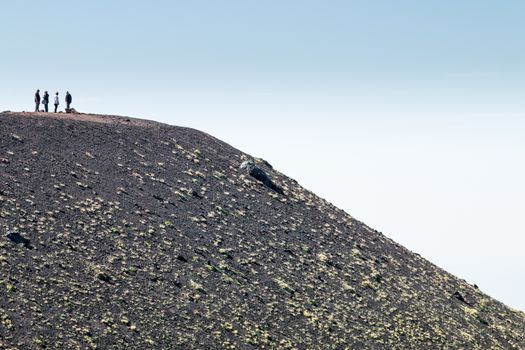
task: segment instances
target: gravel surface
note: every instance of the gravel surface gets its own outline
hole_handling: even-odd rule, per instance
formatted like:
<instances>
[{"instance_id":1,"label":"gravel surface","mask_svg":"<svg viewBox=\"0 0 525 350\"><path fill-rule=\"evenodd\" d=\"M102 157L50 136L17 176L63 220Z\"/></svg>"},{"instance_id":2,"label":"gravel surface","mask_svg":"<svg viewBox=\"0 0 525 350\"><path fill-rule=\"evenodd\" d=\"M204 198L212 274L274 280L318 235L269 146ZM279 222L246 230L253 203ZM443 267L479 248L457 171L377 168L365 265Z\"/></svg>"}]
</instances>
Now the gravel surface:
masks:
<instances>
[{"instance_id":1,"label":"gravel surface","mask_svg":"<svg viewBox=\"0 0 525 350\"><path fill-rule=\"evenodd\" d=\"M525 349L525 314L511 309L403 247L300 186L262 160L254 158L201 131L131 118L80 114L0 113L0 349L417 349ZM245 160L253 160L284 192L279 194L238 168Z\"/></svg>"}]
</instances>

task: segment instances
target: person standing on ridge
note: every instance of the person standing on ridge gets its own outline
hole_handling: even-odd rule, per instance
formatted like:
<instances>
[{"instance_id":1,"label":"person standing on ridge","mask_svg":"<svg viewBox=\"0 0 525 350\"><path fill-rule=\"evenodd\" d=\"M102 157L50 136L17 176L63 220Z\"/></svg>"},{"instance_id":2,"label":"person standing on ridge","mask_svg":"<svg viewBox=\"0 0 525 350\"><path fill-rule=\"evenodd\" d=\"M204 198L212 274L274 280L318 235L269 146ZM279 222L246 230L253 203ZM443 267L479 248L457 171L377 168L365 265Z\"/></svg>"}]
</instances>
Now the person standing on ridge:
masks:
<instances>
[{"instance_id":1,"label":"person standing on ridge","mask_svg":"<svg viewBox=\"0 0 525 350\"><path fill-rule=\"evenodd\" d=\"M66 111L69 112L71 103L72 103L72 97L71 95L67 90L65 99L66 103Z\"/></svg>"},{"instance_id":2,"label":"person standing on ridge","mask_svg":"<svg viewBox=\"0 0 525 350\"><path fill-rule=\"evenodd\" d=\"M49 96L48 92L46 90L43 96L42 102L44 106L45 112L48 113Z\"/></svg>"},{"instance_id":3,"label":"person standing on ridge","mask_svg":"<svg viewBox=\"0 0 525 350\"><path fill-rule=\"evenodd\" d=\"M41 101L39 89L37 89L34 100L35 104L35 112L39 112L40 101Z\"/></svg>"},{"instance_id":4,"label":"person standing on ridge","mask_svg":"<svg viewBox=\"0 0 525 350\"><path fill-rule=\"evenodd\" d=\"M57 111L59 103L59 94L57 91L54 99L54 107L55 105L54 113L57 113Z\"/></svg>"}]
</instances>

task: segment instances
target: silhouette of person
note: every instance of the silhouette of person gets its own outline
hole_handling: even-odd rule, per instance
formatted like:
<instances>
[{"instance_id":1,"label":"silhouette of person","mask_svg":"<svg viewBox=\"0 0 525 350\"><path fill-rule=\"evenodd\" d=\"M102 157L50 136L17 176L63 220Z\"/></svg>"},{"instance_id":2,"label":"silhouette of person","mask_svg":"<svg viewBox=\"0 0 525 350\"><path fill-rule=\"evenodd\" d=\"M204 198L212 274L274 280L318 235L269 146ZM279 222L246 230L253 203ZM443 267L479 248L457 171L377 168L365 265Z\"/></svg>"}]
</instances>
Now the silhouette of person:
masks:
<instances>
[{"instance_id":1,"label":"silhouette of person","mask_svg":"<svg viewBox=\"0 0 525 350\"><path fill-rule=\"evenodd\" d=\"M56 94L54 98L54 107L55 105L54 113L57 113L57 111L59 104L59 94L57 91Z\"/></svg>"},{"instance_id":2,"label":"silhouette of person","mask_svg":"<svg viewBox=\"0 0 525 350\"><path fill-rule=\"evenodd\" d=\"M72 96L67 90L65 99L66 103L66 108L69 113L71 102L72 104Z\"/></svg>"},{"instance_id":3,"label":"silhouette of person","mask_svg":"<svg viewBox=\"0 0 525 350\"><path fill-rule=\"evenodd\" d=\"M43 96L42 102L44 106L45 112L48 113L49 96L48 92L46 90Z\"/></svg>"},{"instance_id":4,"label":"silhouette of person","mask_svg":"<svg viewBox=\"0 0 525 350\"><path fill-rule=\"evenodd\" d=\"M35 112L39 112L39 108L41 100L40 95L40 91L41 90L37 89L34 100L35 104Z\"/></svg>"}]
</instances>

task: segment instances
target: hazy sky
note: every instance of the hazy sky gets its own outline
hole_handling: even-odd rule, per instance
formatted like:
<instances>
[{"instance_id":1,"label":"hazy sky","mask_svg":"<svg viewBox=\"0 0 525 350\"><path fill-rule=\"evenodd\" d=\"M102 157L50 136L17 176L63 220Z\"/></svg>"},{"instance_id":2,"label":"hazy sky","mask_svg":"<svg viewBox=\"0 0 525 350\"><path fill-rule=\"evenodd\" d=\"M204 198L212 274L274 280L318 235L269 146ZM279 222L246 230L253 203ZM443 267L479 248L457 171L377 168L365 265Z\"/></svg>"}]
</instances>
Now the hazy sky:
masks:
<instances>
[{"instance_id":1,"label":"hazy sky","mask_svg":"<svg viewBox=\"0 0 525 350\"><path fill-rule=\"evenodd\" d=\"M31 110L34 90L72 91L75 108L81 111L136 116L201 129L253 155L265 158L276 168L346 211L445 269L477 285L488 294L518 309L525 310L524 214L525 204L525 43L525 1L455 0L393 0L332 1L328 0L120 1L2 1L0 68L0 110Z\"/></svg>"}]
</instances>

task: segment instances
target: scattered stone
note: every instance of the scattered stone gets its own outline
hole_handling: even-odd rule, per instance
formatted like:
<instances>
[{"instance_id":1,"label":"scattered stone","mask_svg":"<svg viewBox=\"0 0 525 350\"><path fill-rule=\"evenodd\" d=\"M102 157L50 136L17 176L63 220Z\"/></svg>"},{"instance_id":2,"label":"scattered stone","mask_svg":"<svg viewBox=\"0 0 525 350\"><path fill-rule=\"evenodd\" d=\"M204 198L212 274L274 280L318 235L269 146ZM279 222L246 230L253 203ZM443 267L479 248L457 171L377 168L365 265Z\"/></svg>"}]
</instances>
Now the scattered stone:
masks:
<instances>
[{"instance_id":1,"label":"scattered stone","mask_svg":"<svg viewBox=\"0 0 525 350\"><path fill-rule=\"evenodd\" d=\"M153 197L154 198L161 202L164 202L164 198L161 197L161 196L154 194Z\"/></svg>"},{"instance_id":2,"label":"scattered stone","mask_svg":"<svg viewBox=\"0 0 525 350\"><path fill-rule=\"evenodd\" d=\"M33 248L30 243L30 240L22 236L17 232L9 232L6 237L12 242L16 244L23 244L25 248L29 249L33 249Z\"/></svg>"},{"instance_id":3,"label":"scattered stone","mask_svg":"<svg viewBox=\"0 0 525 350\"><path fill-rule=\"evenodd\" d=\"M23 141L21 137L15 134L11 134L11 137L16 140L23 143Z\"/></svg>"},{"instance_id":4,"label":"scattered stone","mask_svg":"<svg viewBox=\"0 0 525 350\"><path fill-rule=\"evenodd\" d=\"M462 294L458 291L455 291L452 295L453 297L462 302L466 304L469 304L465 299Z\"/></svg>"},{"instance_id":5,"label":"scattered stone","mask_svg":"<svg viewBox=\"0 0 525 350\"><path fill-rule=\"evenodd\" d=\"M96 276L98 279L102 281L107 283L111 283L112 279L111 280L111 276L108 276L110 275L104 272L100 271L99 271Z\"/></svg>"},{"instance_id":6,"label":"scattered stone","mask_svg":"<svg viewBox=\"0 0 525 350\"><path fill-rule=\"evenodd\" d=\"M282 188L275 184L262 169L255 165L254 161L248 161L243 162L240 166L240 170L245 170L248 174L264 184L267 187L276 192L280 194L284 194Z\"/></svg>"},{"instance_id":7,"label":"scattered stone","mask_svg":"<svg viewBox=\"0 0 525 350\"><path fill-rule=\"evenodd\" d=\"M201 199L203 198L201 194L194 189L189 190L191 191L191 195L194 197Z\"/></svg>"}]
</instances>

